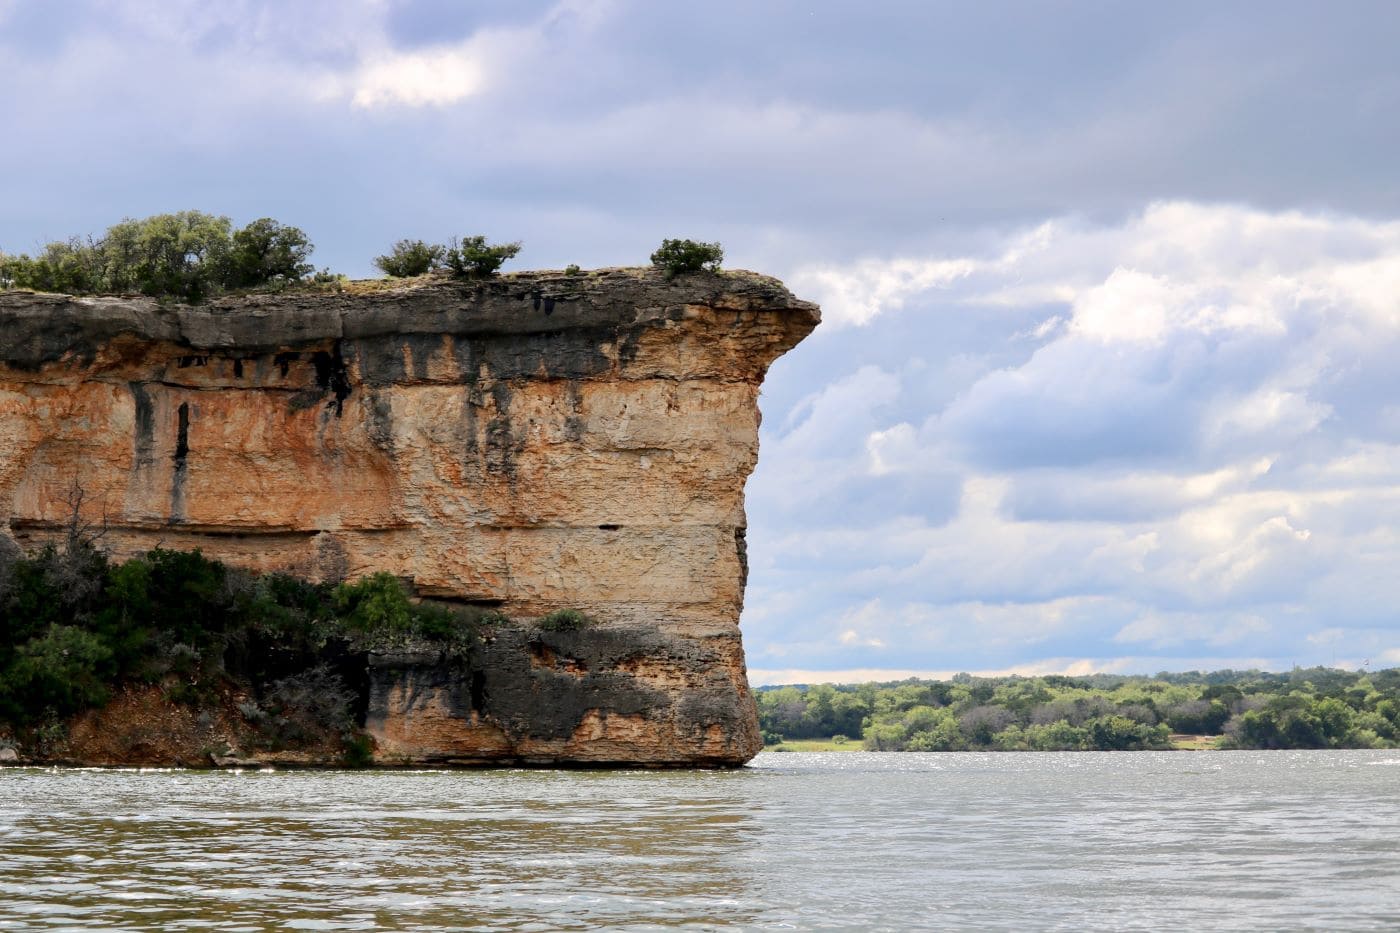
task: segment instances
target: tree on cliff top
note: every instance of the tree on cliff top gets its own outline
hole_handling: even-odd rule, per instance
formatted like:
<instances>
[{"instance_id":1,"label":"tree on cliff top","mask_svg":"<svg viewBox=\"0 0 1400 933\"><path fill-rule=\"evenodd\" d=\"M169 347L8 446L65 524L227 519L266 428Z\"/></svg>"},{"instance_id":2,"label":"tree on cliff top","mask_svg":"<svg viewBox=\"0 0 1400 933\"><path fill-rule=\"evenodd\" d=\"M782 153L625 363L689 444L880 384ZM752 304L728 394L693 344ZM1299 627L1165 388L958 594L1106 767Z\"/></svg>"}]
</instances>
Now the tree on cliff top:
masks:
<instances>
[{"instance_id":1,"label":"tree on cliff top","mask_svg":"<svg viewBox=\"0 0 1400 933\"><path fill-rule=\"evenodd\" d=\"M376 257L373 261L374 265L388 276L395 278L402 278L419 276L442 267L446 248L440 244L430 244L422 240L403 239L396 242L388 254Z\"/></svg>"},{"instance_id":2,"label":"tree on cliff top","mask_svg":"<svg viewBox=\"0 0 1400 933\"><path fill-rule=\"evenodd\" d=\"M487 278L496 273L504 262L518 254L523 246L519 241L503 244L488 244L485 236L463 237L459 242L455 238L448 246L444 260L447 266L456 275L469 278Z\"/></svg>"},{"instance_id":3,"label":"tree on cliff top","mask_svg":"<svg viewBox=\"0 0 1400 933\"><path fill-rule=\"evenodd\" d=\"M128 218L110 227L102 237L51 242L37 255L0 256L0 287L78 294L116 294L137 292L155 297L199 301L229 289L279 285L300 281L313 270L307 260L313 248L304 231L264 217L235 232L229 218L191 210L136 219Z\"/></svg>"},{"instance_id":4,"label":"tree on cliff top","mask_svg":"<svg viewBox=\"0 0 1400 933\"><path fill-rule=\"evenodd\" d=\"M399 240L389 253L375 258L373 264L388 276L396 278L412 277L445 269L462 278L484 279L496 274L504 262L518 254L523 246L520 242L497 244L488 243L485 236L477 235L458 239L454 238L447 244L430 244L422 240Z\"/></svg>"},{"instance_id":5,"label":"tree on cliff top","mask_svg":"<svg viewBox=\"0 0 1400 933\"><path fill-rule=\"evenodd\" d=\"M272 280L299 281L314 271L314 267L307 260L313 248L305 233L298 228L284 225L270 218L262 218L233 233L229 260L228 283L231 287L253 287Z\"/></svg>"},{"instance_id":6,"label":"tree on cliff top","mask_svg":"<svg viewBox=\"0 0 1400 933\"><path fill-rule=\"evenodd\" d=\"M687 239L664 239L661 245L650 257L651 264L664 271L668 279L680 274L704 270L717 272L723 259L723 251L719 242L709 243L699 242Z\"/></svg>"}]
</instances>

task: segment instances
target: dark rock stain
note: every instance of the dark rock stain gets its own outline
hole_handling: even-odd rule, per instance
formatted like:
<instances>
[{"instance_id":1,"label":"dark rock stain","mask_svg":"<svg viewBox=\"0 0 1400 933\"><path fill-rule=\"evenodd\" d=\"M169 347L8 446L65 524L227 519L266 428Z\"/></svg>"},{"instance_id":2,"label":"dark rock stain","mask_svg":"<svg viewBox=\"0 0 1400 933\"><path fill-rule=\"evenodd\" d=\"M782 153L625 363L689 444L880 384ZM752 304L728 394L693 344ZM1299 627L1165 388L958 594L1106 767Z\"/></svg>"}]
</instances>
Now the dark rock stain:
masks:
<instances>
[{"instance_id":1,"label":"dark rock stain","mask_svg":"<svg viewBox=\"0 0 1400 933\"><path fill-rule=\"evenodd\" d=\"M479 669L484 673L484 712L514 740L556 740L571 737L590 711L627 716L643 715L670 705L671 697L614 668L621 657L637 650L638 631L593 630L577 632L545 632L513 629L480 651ZM552 657L555 663L541 667L537 662L543 657Z\"/></svg>"},{"instance_id":2,"label":"dark rock stain","mask_svg":"<svg viewBox=\"0 0 1400 933\"><path fill-rule=\"evenodd\" d=\"M323 394L330 391L334 398L327 403L327 409L333 408L337 418L342 417L344 400L351 394L352 389L342 349L342 342L337 340L330 351L317 351L311 356L316 375L316 381Z\"/></svg>"},{"instance_id":3,"label":"dark rock stain","mask_svg":"<svg viewBox=\"0 0 1400 933\"><path fill-rule=\"evenodd\" d=\"M740 591L742 592L746 587L749 574L749 565L746 534L746 528L737 526L734 530L734 536L737 556L740 567Z\"/></svg>"},{"instance_id":4,"label":"dark rock stain","mask_svg":"<svg viewBox=\"0 0 1400 933\"><path fill-rule=\"evenodd\" d=\"M274 355L274 364L277 365L283 378L287 378L289 375L290 363L300 359L300 354L296 352L284 352Z\"/></svg>"},{"instance_id":5,"label":"dark rock stain","mask_svg":"<svg viewBox=\"0 0 1400 933\"><path fill-rule=\"evenodd\" d=\"M138 382L128 383L133 398L134 408L134 468L138 470L154 465L154 406L146 385Z\"/></svg>"},{"instance_id":6,"label":"dark rock stain","mask_svg":"<svg viewBox=\"0 0 1400 933\"><path fill-rule=\"evenodd\" d=\"M470 710L477 713L484 712L486 708L485 673L481 670L476 670L471 673L470 686Z\"/></svg>"},{"instance_id":7,"label":"dark rock stain","mask_svg":"<svg viewBox=\"0 0 1400 933\"><path fill-rule=\"evenodd\" d=\"M176 522L186 521L185 485L188 471L190 408L188 402L181 402L177 412L177 438L175 450L172 457L174 465L171 490L171 521Z\"/></svg>"},{"instance_id":8,"label":"dark rock stain","mask_svg":"<svg viewBox=\"0 0 1400 933\"><path fill-rule=\"evenodd\" d=\"M385 451L391 456L395 455L394 429L392 405L391 399L387 395L370 389L365 398L366 433L373 444L380 449Z\"/></svg>"},{"instance_id":9,"label":"dark rock stain","mask_svg":"<svg viewBox=\"0 0 1400 933\"><path fill-rule=\"evenodd\" d=\"M500 474L514 481L516 474L516 455L523 446L523 441L515 438L510 415L510 407L513 394L510 386L504 382L496 382L490 389L495 412L486 427L486 467L489 472Z\"/></svg>"},{"instance_id":10,"label":"dark rock stain","mask_svg":"<svg viewBox=\"0 0 1400 933\"><path fill-rule=\"evenodd\" d=\"M480 451L478 414L477 409L484 404L480 390L473 386L465 387L462 403L462 435L465 461L469 464L476 462Z\"/></svg>"},{"instance_id":11,"label":"dark rock stain","mask_svg":"<svg viewBox=\"0 0 1400 933\"><path fill-rule=\"evenodd\" d=\"M639 336L637 332L628 330L619 334L616 341L618 363L622 366L627 366L635 362L639 349Z\"/></svg>"},{"instance_id":12,"label":"dark rock stain","mask_svg":"<svg viewBox=\"0 0 1400 933\"><path fill-rule=\"evenodd\" d=\"M534 291L531 295L533 309L536 311L543 309L544 315L549 316L554 312L557 298L553 296L545 296L541 291Z\"/></svg>"},{"instance_id":13,"label":"dark rock stain","mask_svg":"<svg viewBox=\"0 0 1400 933\"><path fill-rule=\"evenodd\" d=\"M586 379L611 372L615 363L607 349L614 343L635 348L636 337L619 336L617 327L594 327L524 334L494 334L488 337L460 337L454 341L452 353L462 380L474 380L482 370L504 380L531 378ZM441 351L441 335L414 335L357 339L351 342L361 378L367 386L383 386L428 380L427 363L430 356ZM411 372L405 367L405 348L414 360Z\"/></svg>"},{"instance_id":14,"label":"dark rock stain","mask_svg":"<svg viewBox=\"0 0 1400 933\"><path fill-rule=\"evenodd\" d=\"M571 442L581 443L585 432L585 424L582 414L582 392L580 382L576 379L569 380L566 398L570 409L564 420L564 437Z\"/></svg>"},{"instance_id":15,"label":"dark rock stain","mask_svg":"<svg viewBox=\"0 0 1400 933\"><path fill-rule=\"evenodd\" d=\"M702 647L647 629L592 629L575 632L545 632L534 628L506 626L476 644L468 660L423 652L378 655L370 657L368 715L371 724L407 714L417 707L445 700L449 715L469 721L474 715L501 728L512 743L565 739L575 734L587 714L671 718L677 698L638 679L625 665L640 658L666 666L700 669L720 663L718 658ZM713 689L705 688L694 707L708 725L718 721L735 731L742 726L731 685L717 680ZM407 698L394 712L388 708L389 699L396 695Z\"/></svg>"}]
</instances>

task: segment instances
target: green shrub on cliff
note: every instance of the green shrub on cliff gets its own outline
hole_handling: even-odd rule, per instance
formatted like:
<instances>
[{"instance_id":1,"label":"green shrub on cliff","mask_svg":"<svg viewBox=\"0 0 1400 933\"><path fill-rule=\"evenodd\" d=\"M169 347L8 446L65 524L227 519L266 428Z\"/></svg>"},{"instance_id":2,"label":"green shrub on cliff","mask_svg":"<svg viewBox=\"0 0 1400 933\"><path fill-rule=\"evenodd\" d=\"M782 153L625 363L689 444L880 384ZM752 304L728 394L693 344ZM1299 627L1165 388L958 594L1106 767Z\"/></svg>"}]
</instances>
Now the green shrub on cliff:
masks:
<instances>
[{"instance_id":1,"label":"green shrub on cliff","mask_svg":"<svg viewBox=\"0 0 1400 933\"><path fill-rule=\"evenodd\" d=\"M684 239L664 239L660 247L651 255L650 260L654 266L664 271L668 279L680 274L695 272L703 270L714 271L718 270L723 258L723 250L719 243L707 243Z\"/></svg>"},{"instance_id":2,"label":"green shrub on cliff","mask_svg":"<svg viewBox=\"0 0 1400 933\"><path fill-rule=\"evenodd\" d=\"M446 247L440 244L430 244L422 240L412 240L404 239L396 242L388 254L376 257L373 261L375 266L387 275L394 278L416 277L442 268Z\"/></svg>"},{"instance_id":3,"label":"green shrub on cliff","mask_svg":"<svg viewBox=\"0 0 1400 933\"><path fill-rule=\"evenodd\" d=\"M278 286L301 281L314 270L307 260L313 248L303 231L265 217L235 231L229 218L196 211L184 211L139 219L126 219L110 227L102 237L51 242L37 255L0 256L0 287L74 294L122 294L131 293L196 302L230 289Z\"/></svg>"},{"instance_id":4,"label":"green shrub on cliff","mask_svg":"<svg viewBox=\"0 0 1400 933\"><path fill-rule=\"evenodd\" d=\"M452 608L429 602L413 601L404 583L392 574L381 572L336 587L332 595L334 613L341 627L367 644L379 646L414 638L438 642L458 651L468 648L480 625L506 621L499 613L477 607Z\"/></svg>"},{"instance_id":5,"label":"green shrub on cliff","mask_svg":"<svg viewBox=\"0 0 1400 933\"><path fill-rule=\"evenodd\" d=\"M413 600L401 580L385 572L337 586L313 583L283 574L256 575L205 557L200 553L158 549L117 564L76 534L62 547L49 546L29 557L0 548L0 722L27 726L104 703L112 688L123 682L157 684L176 702L209 703L221 683L237 682L270 717L288 718L282 707L298 709L298 729L319 708L289 699L319 677L317 670L354 654L402 644L431 643L451 657L469 656L481 625L505 621L498 613L473 607L455 608ZM280 741L296 740L282 730L273 736Z\"/></svg>"},{"instance_id":6,"label":"green shrub on cliff","mask_svg":"<svg viewBox=\"0 0 1400 933\"><path fill-rule=\"evenodd\" d=\"M520 242L489 244L484 236L476 235L451 240L447 245L428 243L422 240L399 240L389 253L375 258L374 265L388 276L398 278L419 276L431 271L448 270L458 277L478 279L488 278L495 274L506 261L518 254L522 247Z\"/></svg>"},{"instance_id":7,"label":"green shrub on cliff","mask_svg":"<svg viewBox=\"0 0 1400 933\"><path fill-rule=\"evenodd\" d=\"M519 241L505 244L488 244L485 237L477 235L451 241L444 254L444 263L455 275L468 278L488 278L496 273L505 262L518 254L523 246Z\"/></svg>"},{"instance_id":8,"label":"green shrub on cliff","mask_svg":"<svg viewBox=\"0 0 1400 933\"><path fill-rule=\"evenodd\" d=\"M262 218L233 233L230 253L227 286L236 288L251 287L278 280L290 282L300 281L313 272L314 268L307 260L313 248L305 233L298 228L284 225L270 218Z\"/></svg>"},{"instance_id":9,"label":"green shrub on cliff","mask_svg":"<svg viewBox=\"0 0 1400 933\"><path fill-rule=\"evenodd\" d=\"M77 626L56 624L50 626L41 634L18 646L0 681L0 693L8 701L0 711L13 713L26 706L33 713L48 710L66 714L105 702L108 696L106 682L114 671L112 665L113 651L100 636Z\"/></svg>"},{"instance_id":10,"label":"green shrub on cliff","mask_svg":"<svg viewBox=\"0 0 1400 933\"><path fill-rule=\"evenodd\" d=\"M587 627L590 622L589 618L578 609L560 609L551 612L540 619L538 624L540 628L546 631L557 632L577 631Z\"/></svg>"}]
</instances>

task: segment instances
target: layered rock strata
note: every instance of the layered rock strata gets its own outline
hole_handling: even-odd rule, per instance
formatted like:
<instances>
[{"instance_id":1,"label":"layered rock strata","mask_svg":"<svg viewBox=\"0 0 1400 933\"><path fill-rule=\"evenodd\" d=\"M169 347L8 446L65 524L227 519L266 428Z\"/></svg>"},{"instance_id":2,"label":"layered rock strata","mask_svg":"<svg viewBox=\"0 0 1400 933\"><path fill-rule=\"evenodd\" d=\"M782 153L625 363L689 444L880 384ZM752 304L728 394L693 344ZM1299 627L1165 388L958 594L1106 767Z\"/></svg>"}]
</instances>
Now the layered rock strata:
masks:
<instances>
[{"instance_id":1,"label":"layered rock strata","mask_svg":"<svg viewBox=\"0 0 1400 933\"><path fill-rule=\"evenodd\" d=\"M339 292L302 292L232 297L191 308L139 298L76 298L20 292L0 292L0 532L31 548L64 530L78 488L87 520L105 523L104 545L119 558L160 546L194 548L235 565L336 579L389 570L423 597L496 607L520 624L495 629L466 663L412 651L368 657L366 726L382 763L518 762L733 765L749 759L761 746L737 628L746 572L743 486L757 459L758 392L768 366L812 330L820 314L773 280L748 273L696 274L669 280L650 270L607 270L579 275L524 273L472 284L431 277L402 284L356 283ZM545 632L527 621L563 607L581 609L596 621L581 632Z\"/></svg>"}]
</instances>

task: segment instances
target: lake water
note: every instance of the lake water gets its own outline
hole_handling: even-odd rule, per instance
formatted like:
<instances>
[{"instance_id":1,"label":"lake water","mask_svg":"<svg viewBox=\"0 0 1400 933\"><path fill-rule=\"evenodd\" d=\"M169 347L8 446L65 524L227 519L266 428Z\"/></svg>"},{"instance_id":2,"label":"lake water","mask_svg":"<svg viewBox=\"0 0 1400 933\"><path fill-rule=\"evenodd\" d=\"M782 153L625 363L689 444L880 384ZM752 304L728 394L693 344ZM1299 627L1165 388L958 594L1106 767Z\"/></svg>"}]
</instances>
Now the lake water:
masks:
<instances>
[{"instance_id":1,"label":"lake water","mask_svg":"<svg viewBox=\"0 0 1400 933\"><path fill-rule=\"evenodd\" d=\"M766 754L735 772L466 771L246 773L27 769L0 771L0 929L508 929L512 930L706 928L803 929L1018 928L1360 929L1400 927L1400 752L1238 752L1234 753Z\"/></svg>"}]
</instances>

